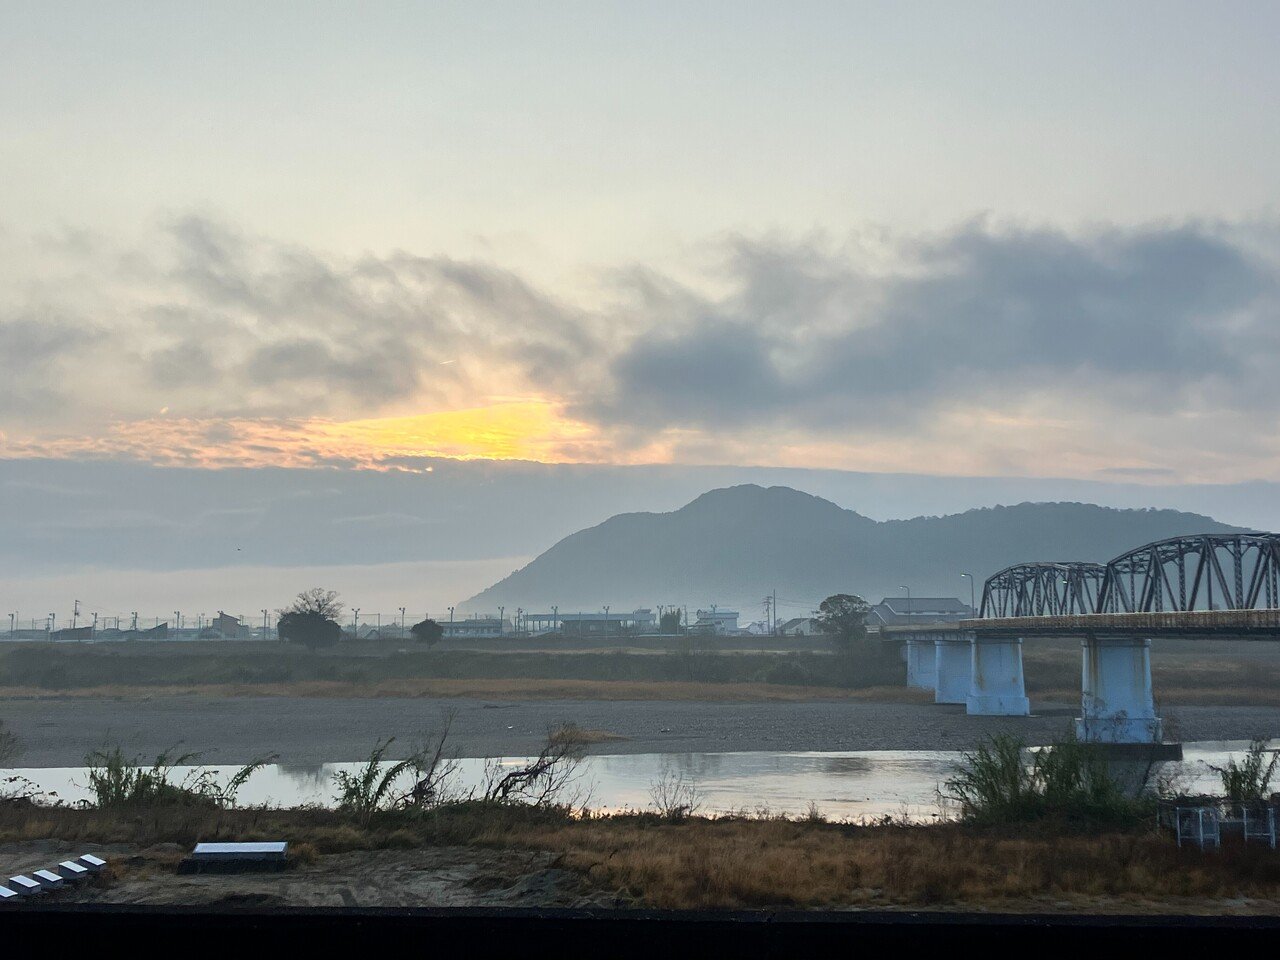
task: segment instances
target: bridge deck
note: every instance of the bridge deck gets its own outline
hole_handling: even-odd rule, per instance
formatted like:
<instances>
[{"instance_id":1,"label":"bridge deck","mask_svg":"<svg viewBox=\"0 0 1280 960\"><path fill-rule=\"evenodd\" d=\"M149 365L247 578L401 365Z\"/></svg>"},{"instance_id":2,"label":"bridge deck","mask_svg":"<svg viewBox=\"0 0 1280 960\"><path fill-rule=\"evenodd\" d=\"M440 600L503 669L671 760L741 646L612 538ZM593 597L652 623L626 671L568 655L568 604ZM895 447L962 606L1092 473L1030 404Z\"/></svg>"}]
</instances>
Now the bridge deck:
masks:
<instances>
[{"instance_id":1,"label":"bridge deck","mask_svg":"<svg viewBox=\"0 0 1280 960\"><path fill-rule=\"evenodd\" d=\"M980 636L999 637L1148 637L1171 636L1201 639L1229 639L1280 640L1280 610L1274 609L1104 614L972 619L949 623L882 626L879 631L884 638L907 638L914 634L940 634L971 631Z\"/></svg>"}]
</instances>

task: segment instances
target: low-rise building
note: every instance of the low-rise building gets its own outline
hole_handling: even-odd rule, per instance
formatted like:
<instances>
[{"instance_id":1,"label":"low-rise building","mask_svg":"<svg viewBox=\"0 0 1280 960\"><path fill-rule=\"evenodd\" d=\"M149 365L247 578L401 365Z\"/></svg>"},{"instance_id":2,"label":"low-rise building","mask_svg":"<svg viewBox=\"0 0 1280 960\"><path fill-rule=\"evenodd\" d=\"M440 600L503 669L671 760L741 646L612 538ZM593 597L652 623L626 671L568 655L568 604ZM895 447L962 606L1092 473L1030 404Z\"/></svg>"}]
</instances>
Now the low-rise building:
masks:
<instances>
[{"instance_id":1,"label":"low-rise building","mask_svg":"<svg viewBox=\"0 0 1280 960\"><path fill-rule=\"evenodd\" d=\"M779 636L814 636L822 633L815 618L809 617L800 617L790 619L778 625L777 629Z\"/></svg>"},{"instance_id":2,"label":"low-rise building","mask_svg":"<svg viewBox=\"0 0 1280 960\"><path fill-rule=\"evenodd\" d=\"M443 631L442 638L478 638L499 637L506 633L505 620L499 617L484 615L478 615L463 619L439 621Z\"/></svg>"},{"instance_id":3,"label":"low-rise building","mask_svg":"<svg viewBox=\"0 0 1280 960\"><path fill-rule=\"evenodd\" d=\"M697 610L696 619L690 626L691 631L703 634L724 635L738 633L739 611L712 609L710 610Z\"/></svg>"},{"instance_id":4,"label":"low-rise building","mask_svg":"<svg viewBox=\"0 0 1280 960\"><path fill-rule=\"evenodd\" d=\"M900 625L954 622L974 616L972 608L957 598L921 597L888 597L873 606L867 618L868 625Z\"/></svg>"},{"instance_id":5,"label":"low-rise building","mask_svg":"<svg viewBox=\"0 0 1280 960\"><path fill-rule=\"evenodd\" d=\"M614 611L563 613L558 611L537 613L531 612L522 615L523 630L533 634L558 632L566 636L609 636L651 633L655 630L657 620L651 608L641 608L628 612Z\"/></svg>"}]
</instances>

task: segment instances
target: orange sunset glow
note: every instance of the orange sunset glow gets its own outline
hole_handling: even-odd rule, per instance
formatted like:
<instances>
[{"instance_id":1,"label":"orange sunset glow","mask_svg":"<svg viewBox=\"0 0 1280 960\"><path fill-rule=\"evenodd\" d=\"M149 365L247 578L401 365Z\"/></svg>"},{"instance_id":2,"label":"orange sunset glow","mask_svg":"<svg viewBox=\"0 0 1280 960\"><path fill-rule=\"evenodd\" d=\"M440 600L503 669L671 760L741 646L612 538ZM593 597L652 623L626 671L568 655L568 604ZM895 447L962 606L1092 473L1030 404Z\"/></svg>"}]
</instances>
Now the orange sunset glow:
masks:
<instances>
[{"instance_id":1,"label":"orange sunset glow","mask_svg":"<svg viewBox=\"0 0 1280 960\"><path fill-rule=\"evenodd\" d=\"M319 418L272 419L209 419L160 417L112 423L102 434L35 441L0 437L0 455L64 458L86 456L138 459L162 465L215 468L279 466L286 467L329 465L379 469L412 469L411 458L514 460L545 462L651 462L663 453L649 447L622 458L588 425L565 417L557 404L542 400L517 400L480 407L402 416L343 421Z\"/></svg>"}]
</instances>

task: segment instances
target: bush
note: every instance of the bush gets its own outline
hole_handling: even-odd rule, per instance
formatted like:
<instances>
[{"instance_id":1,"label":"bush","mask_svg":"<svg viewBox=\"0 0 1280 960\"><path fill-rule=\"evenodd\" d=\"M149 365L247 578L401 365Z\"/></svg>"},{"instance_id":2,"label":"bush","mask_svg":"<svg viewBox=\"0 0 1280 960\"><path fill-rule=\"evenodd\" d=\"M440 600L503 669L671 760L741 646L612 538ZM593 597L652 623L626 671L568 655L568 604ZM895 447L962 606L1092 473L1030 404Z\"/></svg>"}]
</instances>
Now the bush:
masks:
<instances>
[{"instance_id":1,"label":"bush","mask_svg":"<svg viewBox=\"0 0 1280 960\"><path fill-rule=\"evenodd\" d=\"M137 759L128 762L120 746L96 750L86 757L89 785L94 797L93 805L102 810L130 806L188 806L218 808L233 807L238 791L254 772L275 758L269 757L259 759L243 767L224 785L217 782L216 771L198 767L187 773L181 781L174 782L175 768L189 764L198 757L196 753L176 754L171 751L162 752L148 768Z\"/></svg>"},{"instance_id":2,"label":"bush","mask_svg":"<svg viewBox=\"0 0 1280 960\"><path fill-rule=\"evenodd\" d=\"M1251 742L1243 764L1237 764L1234 759L1229 760L1226 767L1208 766L1220 775L1226 800L1233 806L1256 805L1264 801L1280 757L1278 753L1268 750L1270 740L1256 739ZM1264 755L1271 752L1271 760L1264 765Z\"/></svg>"},{"instance_id":3,"label":"bush","mask_svg":"<svg viewBox=\"0 0 1280 960\"><path fill-rule=\"evenodd\" d=\"M341 629L337 622L321 613L310 611L287 611L280 616L277 629L280 639L285 642L294 642L301 643L309 649L316 649L337 644L341 637Z\"/></svg>"},{"instance_id":4,"label":"bush","mask_svg":"<svg viewBox=\"0 0 1280 960\"><path fill-rule=\"evenodd\" d=\"M773 665L766 671L763 679L767 684L809 686L819 682L804 666L793 660L782 660Z\"/></svg>"},{"instance_id":5,"label":"bush","mask_svg":"<svg viewBox=\"0 0 1280 960\"><path fill-rule=\"evenodd\" d=\"M430 646L438 642L443 637L444 627L432 619L428 618L411 626L410 632L414 639Z\"/></svg>"},{"instance_id":6,"label":"bush","mask_svg":"<svg viewBox=\"0 0 1280 960\"><path fill-rule=\"evenodd\" d=\"M1128 796L1109 772L1104 757L1096 750L1073 739L1054 743L1027 756L1025 742L1009 735L996 735L972 753L965 754L954 776L947 781L950 798L960 803L962 818L971 822L997 824L1055 819L1099 824L1131 825L1150 813L1150 800Z\"/></svg>"}]
</instances>

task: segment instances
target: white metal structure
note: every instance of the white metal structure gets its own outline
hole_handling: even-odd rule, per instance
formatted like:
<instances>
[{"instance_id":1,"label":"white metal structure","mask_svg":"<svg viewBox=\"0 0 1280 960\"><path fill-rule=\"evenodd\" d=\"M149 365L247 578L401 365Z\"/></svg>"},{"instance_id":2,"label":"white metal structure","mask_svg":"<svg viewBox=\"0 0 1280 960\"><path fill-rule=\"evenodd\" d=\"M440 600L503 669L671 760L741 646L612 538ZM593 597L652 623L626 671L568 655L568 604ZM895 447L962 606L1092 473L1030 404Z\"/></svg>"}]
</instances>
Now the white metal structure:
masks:
<instances>
[{"instance_id":1,"label":"white metal structure","mask_svg":"<svg viewBox=\"0 0 1280 960\"><path fill-rule=\"evenodd\" d=\"M1220 849L1220 826L1217 811L1211 807L1176 807L1175 812L1175 819L1177 843L1180 848L1185 844L1196 844L1202 851L1207 847Z\"/></svg>"}]
</instances>

